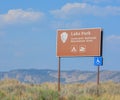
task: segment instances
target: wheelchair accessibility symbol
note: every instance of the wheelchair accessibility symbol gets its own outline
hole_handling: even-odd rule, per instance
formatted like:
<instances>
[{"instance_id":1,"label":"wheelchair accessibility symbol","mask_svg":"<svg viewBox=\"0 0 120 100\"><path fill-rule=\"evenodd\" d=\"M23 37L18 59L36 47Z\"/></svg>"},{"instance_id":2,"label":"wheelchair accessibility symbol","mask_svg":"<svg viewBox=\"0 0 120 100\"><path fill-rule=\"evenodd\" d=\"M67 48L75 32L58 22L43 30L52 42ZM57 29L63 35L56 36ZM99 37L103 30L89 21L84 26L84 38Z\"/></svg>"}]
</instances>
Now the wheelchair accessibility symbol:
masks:
<instances>
[{"instance_id":1,"label":"wheelchair accessibility symbol","mask_svg":"<svg viewBox=\"0 0 120 100\"><path fill-rule=\"evenodd\" d=\"M103 58L101 57L94 57L94 65L97 66L102 66L103 64Z\"/></svg>"}]
</instances>

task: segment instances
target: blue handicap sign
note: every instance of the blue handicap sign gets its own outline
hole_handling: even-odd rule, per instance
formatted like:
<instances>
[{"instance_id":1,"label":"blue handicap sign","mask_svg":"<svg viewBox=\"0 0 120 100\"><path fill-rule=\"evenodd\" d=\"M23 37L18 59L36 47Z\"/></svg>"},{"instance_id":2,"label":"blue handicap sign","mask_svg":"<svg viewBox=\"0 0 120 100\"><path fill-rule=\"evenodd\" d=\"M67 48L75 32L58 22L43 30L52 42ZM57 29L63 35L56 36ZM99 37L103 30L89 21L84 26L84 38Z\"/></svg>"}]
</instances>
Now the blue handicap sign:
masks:
<instances>
[{"instance_id":1,"label":"blue handicap sign","mask_svg":"<svg viewBox=\"0 0 120 100\"><path fill-rule=\"evenodd\" d=\"M99 56L101 57L94 57L94 65L97 66L102 66L103 64L103 57Z\"/></svg>"}]
</instances>

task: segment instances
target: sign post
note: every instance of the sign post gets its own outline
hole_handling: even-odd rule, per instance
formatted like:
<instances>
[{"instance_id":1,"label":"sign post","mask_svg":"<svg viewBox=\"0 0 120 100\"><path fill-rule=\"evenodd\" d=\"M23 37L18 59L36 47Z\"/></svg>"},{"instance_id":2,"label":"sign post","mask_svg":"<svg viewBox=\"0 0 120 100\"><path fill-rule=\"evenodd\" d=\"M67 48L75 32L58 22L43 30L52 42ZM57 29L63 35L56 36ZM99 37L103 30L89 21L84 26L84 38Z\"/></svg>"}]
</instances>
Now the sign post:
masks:
<instances>
[{"instance_id":1,"label":"sign post","mask_svg":"<svg viewBox=\"0 0 120 100\"><path fill-rule=\"evenodd\" d=\"M97 74L98 72L97 77L97 85L99 85L99 81L100 77L99 79L100 73L100 67L98 65L98 69Z\"/></svg>"},{"instance_id":2,"label":"sign post","mask_svg":"<svg viewBox=\"0 0 120 100\"><path fill-rule=\"evenodd\" d=\"M56 48L57 53L56 54L58 58L58 91L60 94L60 58L63 57L74 57L81 56L79 57L87 56L91 57L98 56L102 56L102 29L100 28L90 28L86 29L72 30L58 30L57 33L57 50ZM99 83L99 74L98 76L98 85ZM98 68L98 73L99 71L99 66ZM98 62L96 63L99 63L99 61L97 60Z\"/></svg>"},{"instance_id":3,"label":"sign post","mask_svg":"<svg viewBox=\"0 0 120 100\"><path fill-rule=\"evenodd\" d=\"M60 92L60 57L58 57L58 92Z\"/></svg>"},{"instance_id":4,"label":"sign post","mask_svg":"<svg viewBox=\"0 0 120 100\"><path fill-rule=\"evenodd\" d=\"M98 72L97 77L97 96L99 96L99 82L100 78L99 80L100 72L100 67L98 65L98 69L97 74Z\"/></svg>"},{"instance_id":5,"label":"sign post","mask_svg":"<svg viewBox=\"0 0 120 100\"><path fill-rule=\"evenodd\" d=\"M103 57L99 56L101 57L94 57L94 65L97 66L97 96L99 96L99 87L100 75L100 66L104 65L103 64Z\"/></svg>"},{"instance_id":6,"label":"sign post","mask_svg":"<svg viewBox=\"0 0 120 100\"><path fill-rule=\"evenodd\" d=\"M100 81L99 77L100 73L100 68L99 67L103 65L103 57L99 56L101 57L94 57L94 65L98 67L97 70L97 85L99 85L99 79Z\"/></svg>"}]
</instances>

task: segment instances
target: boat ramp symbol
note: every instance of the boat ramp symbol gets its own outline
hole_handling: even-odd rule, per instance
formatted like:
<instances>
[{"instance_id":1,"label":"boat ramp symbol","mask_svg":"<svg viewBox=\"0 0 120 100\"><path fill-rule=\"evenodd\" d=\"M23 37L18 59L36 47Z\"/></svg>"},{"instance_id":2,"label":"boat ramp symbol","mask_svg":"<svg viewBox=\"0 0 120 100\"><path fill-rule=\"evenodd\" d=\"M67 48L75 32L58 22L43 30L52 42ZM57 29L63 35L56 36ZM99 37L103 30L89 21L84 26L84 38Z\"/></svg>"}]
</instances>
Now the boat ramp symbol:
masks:
<instances>
[{"instance_id":1,"label":"boat ramp symbol","mask_svg":"<svg viewBox=\"0 0 120 100\"><path fill-rule=\"evenodd\" d=\"M81 52L85 52L86 50L86 45L80 45L79 48L80 53Z\"/></svg>"}]
</instances>

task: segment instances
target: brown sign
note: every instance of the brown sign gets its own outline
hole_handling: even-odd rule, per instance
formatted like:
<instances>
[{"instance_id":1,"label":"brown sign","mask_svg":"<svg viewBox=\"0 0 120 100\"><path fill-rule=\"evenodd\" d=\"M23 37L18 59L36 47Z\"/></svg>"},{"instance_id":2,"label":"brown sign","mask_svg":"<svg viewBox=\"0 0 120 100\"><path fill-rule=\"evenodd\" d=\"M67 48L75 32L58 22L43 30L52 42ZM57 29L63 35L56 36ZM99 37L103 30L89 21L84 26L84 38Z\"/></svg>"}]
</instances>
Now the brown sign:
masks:
<instances>
[{"instance_id":1,"label":"brown sign","mask_svg":"<svg viewBox=\"0 0 120 100\"><path fill-rule=\"evenodd\" d=\"M102 49L101 47L102 43L101 45L102 41L101 43L102 39L102 29L100 28L89 28L91 29L87 29L73 30L58 30L57 39L57 56L60 57L75 56L101 56L101 50L102 52L101 48Z\"/></svg>"}]
</instances>

